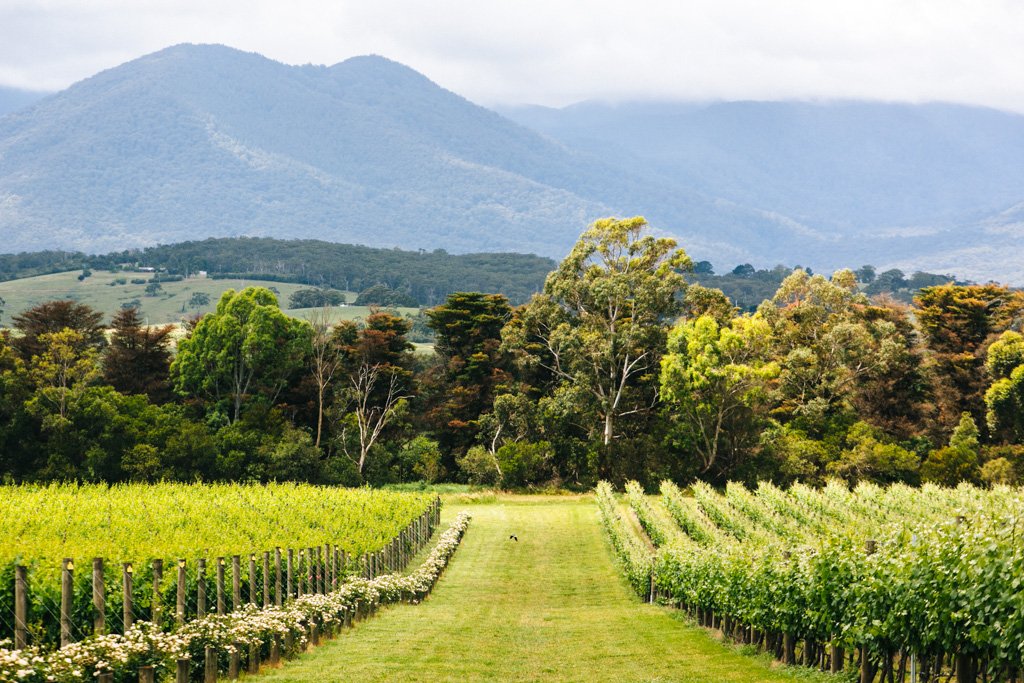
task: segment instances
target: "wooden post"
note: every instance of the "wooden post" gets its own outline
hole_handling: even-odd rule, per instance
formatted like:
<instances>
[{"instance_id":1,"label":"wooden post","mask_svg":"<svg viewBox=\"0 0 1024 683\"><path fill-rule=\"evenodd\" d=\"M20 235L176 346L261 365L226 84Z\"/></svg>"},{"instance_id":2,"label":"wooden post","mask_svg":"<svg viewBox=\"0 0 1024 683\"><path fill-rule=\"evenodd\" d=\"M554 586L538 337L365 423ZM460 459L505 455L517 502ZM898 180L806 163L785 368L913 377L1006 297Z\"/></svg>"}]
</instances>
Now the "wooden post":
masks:
<instances>
[{"instance_id":1,"label":"wooden post","mask_svg":"<svg viewBox=\"0 0 1024 683\"><path fill-rule=\"evenodd\" d=\"M240 672L240 656L241 644L236 642L233 645L231 653L230 652L228 675L229 679L237 679Z\"/></svg>"},{"instance_id":2,"label":"wooden post","mask_svg":"<svg viewBox=\"0 0 1024 683\"><path fill-rule=\"evenodd\" d=\"M155 683L155 671L153 666L147 665L139 668L139 683Z\"/></svg>"},{"instance_id":3,"label":"wooden post","mask_svg":"<svg viewBox=\"0 0 1024 683\"><path fill-rule=\"evenodd\" d=\"M241 567L239 554L232 557L232 610L238 610L241 606Z\"/></svg>"},{"instance_id":4,"label":"wooden post","mask_svg":"<svg viewBox=\"0 0 1024 683\"><path fill-rule=\"evenodd\" d=\"M294 550L290 547L287 551L286 594L289 600L294 595L293 590L293 568Z\"/></svg>"},{"instance_id":5,"label":"wooden post","mask_svg":"<svg viewBox=\"0 0 1024 683\"><path fill-rule=\"evenodd\" d=\"M274 588L275 602L276 606L280 608L283 604L281 590L282 592L282 565L281 548L276 546L274 558L275 570L275 590Z\"/></svg>"},{"instance_id":6,"label":"wooden post","mask_svg":"<svg viewBox=\"0 0 1024 683\"><path fill-rule=\"evenodd\" d=\"M845 654L843 649L835 644L832 643L830 653L830 670L833 674L842 671Z\"/></svg>"},{"instance_id":7,"label":"wooden post","mask_svg":"<svg viewBox=\"0 0 1024 683\"><path fill-rule=\"evenodd\" d=\"M216 588L217 592L217 614L222 615L226 613L225 580L225 561L224 557L217 557L217 564Z\"/></svg>"},{"instance_id":8,"label":"wooden post","mask_svg":"<svg viewBox=\"0 0 1024 683\"><path fill-rule=\"evenodd\" d=\"M307 588L309 593L317 593L317 587L315 581L314 567L315 561L315 552L313 548L307 548L308 553L306 567L306 572Z\"/></svg>"},{"instance_id":9,"label":"wooden post","mask_svg":"<svg viewBox=\"0 0 1024 683\"><path fill-rule=\"evenodd\" d=\"M331 558L331 546L328 544L324 544L321 559L321 563L323 568L324 588L324 593L332 592L333 576Z\"/></svg>"},{"instance_id":10,"label":"wooden post","mask_svg":"<svg viewBox=\"0 0 1024 683\"><path fill-rule=\"evenodd\" d=\"M93 558L93 569L92 584L94 615L94 635L100 635L104 634L106 630L105 589L102 558Z\"/></svg>"},{"instance_id":11,"label":"wooden post","mask_svg":"<svg viewBox=\"0 0 1024 683\"><path fill-rule=\"evenodd\" d=\"M263 556L263 573L263 607L267 609L270 605L270 555L269 551L264 551Z\"/></svg>"},{"instance_id":12,"label":"wooden post","mask_svg":"<svg viewBox=\"0 0 1024 683\"><path fill-rule=\"evenodd\" d=\"M71 618L73 606L73 574L74 564L72 558L64 558L62 566L61 606L60 621L60 640L62 648L72 643Z\"/></svg>"},{"instance_id":13,"label":"wooden post","mask_svg":"<svg viewBox=\"0 0 1024 683\"><path fill-rule=\"evenodd\" d=\"M205 576L206 562L205 558L200 558L197 562L197 618L204 618L206 614L206 585Z\"/></svg>"},{"instance_id":14,"label":"wooden post","mask_svg":"<svg viewBox=\"0 0 1024 683\"><path fill-rule=\"evenodd\" d=\"M160 631L161 609L161 584L163 569L163 559L156 559L152 561L153 583L152 609L151 613L152 621L156 629Z\"/></svg>"},{"instance_id":15,"label":"wooden post","mask_svg":"<svg viewBox=\"0 0 1024 683\"><path fill-rule=\"evenodd\" d=\"M255 553L251 553L249 558L248 579L249 589L248 602L251 604L256 604L256 557Z\"/></svg>"},{"instance_id":16,"label":"wooden post","mask_svg":"<svg viewBox=\"0 0 1024 683\"><path fill-rule=\"evenodd\" d=\"M97 675L97 683L114 683L113 673L101 673Z\"/></svg>"},{"instance_id":17,"label":"wooden post","mask_svg":"<svg viewBox=\"0 0 1024 683\"><path fill-rule=\"evenodd\" d=\"M955 662L955 671L957 683L975 683L977 677L975 671L974 660L970 655L962 654L956 655ZM962 518L958 518L958 524L962 522Z\"/></svg>"},{"instance_id":18,"label":"wooden post","mask_svg":"<svg viewBox=\"0 0 1024 683\"><path fill-rule=\"evenodd\" d=\"M133 567L131 563L123 563L123 570L122 582L123 594L123 631L126 632L132 627L134 619L133 606Z\"/></svg>"},{"instance_id":19,"label":"wooden post","mask_svg":"<svg viewBox=\"0 0 1024 683\"><path fill-rule=\"evenodd\" d=\"M179 628L185 623L186 599L186 559L179 559L177 565L177 580L176 611L176 623Z\"/></svg>"},{"instance_id":20,"label":"wooden post","mask_svg":"<svg viewBox=\"0 0 1024 683\"><path fill-rule=\"evenodd\" d=\"M205 646L204 673L204 683L217 683L218 665L216 652L213 646Z\"/></svg>"},{"instance_id":21,"label":"wooden post","mask_svg":"<svg viewBox=\"0 0 1024 683\"><path fill-rule=\"evenodd\" d=\"M186 658L177 658L176 675L175 683L189 683L190 659Z\"/></svg>"},{"instance_id":22,"label":"wooden post","mask_svg":"<svg viewBox=\"0 0 1024 683\"><path fill-rule=\"evenodd\" d=\"M296 574L296 597L301 597L304 592L304 569L303 571L304 563L304 551L300 548L297 553Z\"/></svg>"},{"instance_id":23,"label":"wooden post","mask_svg":"<svg viewBox=\"0 0 1024 683\"><path fill-rule=\"evenodd\" d=\"M259 644L250 644L248 660L248 673L255 674L259 672L260 660L260 653Z\"/></svg>"},{"instance_id":24,"label":"wooden post","mask_svg":"<svg viewBox=\"0 0 1024 683\"><path fill-rule=\"evenodd\" d=\"M273 636L270 649L270 662L273 666L280 662L281 650L281 638L279 634L275 633Z\"/></svg>"},{"instance_id":25,"label":"wooden post","mask_svg":"<svg viewBox=\"0 0 1024 683\"><path fill-rule=\"evenodd\" d=\"M14 647L19 650L27 647L27 625L28 603L27 580L27 568L22 565L16 565L15 570L15 636Z\"/></svg>"}]
</instances>

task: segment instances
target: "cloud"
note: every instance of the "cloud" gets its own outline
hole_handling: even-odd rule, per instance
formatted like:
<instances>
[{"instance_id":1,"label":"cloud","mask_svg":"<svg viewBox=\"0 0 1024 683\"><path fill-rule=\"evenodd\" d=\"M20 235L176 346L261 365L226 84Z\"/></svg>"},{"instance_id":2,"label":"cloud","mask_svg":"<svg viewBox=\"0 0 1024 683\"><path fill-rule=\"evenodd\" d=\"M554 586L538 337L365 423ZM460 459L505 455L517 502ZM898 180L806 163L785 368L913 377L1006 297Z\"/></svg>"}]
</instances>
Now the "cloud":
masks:
<instances>
[{"instance_id":1,"label":"cloud","mask_svg":"<svg viewBox=\"0 0 1024 683\"><path fill-rule=\"evenodd\" d=\"M859 98L904 101L938 100L978 104L1024 112L1024 2L989 0L691 0L685 2L534 0L335 1L219 0L7 0L0 8L4 39L0 44L0 83L23 87L55 89L143 54L180 42L216 42L255 52L289 63L335 63L353 55L378 53L407 64L448 88L484 104L534 103L561 105L585 99L808 99Z\"/></svg>"}]
</instances>

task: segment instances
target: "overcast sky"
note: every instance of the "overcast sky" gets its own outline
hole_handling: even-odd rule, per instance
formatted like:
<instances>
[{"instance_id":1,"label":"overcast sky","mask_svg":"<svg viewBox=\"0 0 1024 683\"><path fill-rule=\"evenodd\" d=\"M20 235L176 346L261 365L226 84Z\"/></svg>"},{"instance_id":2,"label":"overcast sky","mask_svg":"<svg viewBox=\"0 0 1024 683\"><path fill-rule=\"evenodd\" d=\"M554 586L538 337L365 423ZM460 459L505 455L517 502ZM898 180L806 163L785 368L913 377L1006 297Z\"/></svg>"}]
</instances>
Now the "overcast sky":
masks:
<instances>
[{"instance_id":1,"label":"overcast sky","mask_svg":"<svg viewBox=\"0 0 1024 683\"><path fill-rule=\"evenodd\" d=\"M861 98L918 102L936 100L977 104L1024 112L1024 0L587 0L363 0L0 0L0 84L33 89L57 89L130 59L180 42L222 43L288 63L332 64L359 54L378 53L411 66L446 87L484 105L534 103L559 106L587 99L782 99Z\"/></svg>"}]
</instances>

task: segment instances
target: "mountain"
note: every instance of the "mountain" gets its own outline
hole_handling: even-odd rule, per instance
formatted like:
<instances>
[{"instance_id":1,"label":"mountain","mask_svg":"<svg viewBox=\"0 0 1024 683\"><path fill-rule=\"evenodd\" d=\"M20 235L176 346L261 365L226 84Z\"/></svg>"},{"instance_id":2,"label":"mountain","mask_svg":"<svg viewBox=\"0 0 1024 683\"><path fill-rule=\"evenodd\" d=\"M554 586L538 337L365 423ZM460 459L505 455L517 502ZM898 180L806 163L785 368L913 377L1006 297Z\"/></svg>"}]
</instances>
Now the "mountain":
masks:
<instances>
[{"instance_id":1,"label":"mountain","mask_svg":"<svg viewBox=\"0 0 1024 683\"><path fill-rule=\"evenodd\" d=\"M27 107L46 96L48 93L20 89L2 86L0 86L0 118L8 114Z\"/></svg>"},{"instance_id":2,"label":"mountain","mask_svg":"<svg viewBox=\"0 0 1024 683\"><path fill-rule=\"evenodd\" d=\"M0 118L0 232L5 250L75 249L94 253L216 237L265 236L455 252L516 251L561 258L592 219L608 215L645 215L658 231L676 236L693 256L724 267L746 262L761 266L801 263L820 270L863 263L935 270L939 265L966 277L1022 280L1019 209L1024 193L1024 116L959 106L850 103L583 104L563 109L519 108L496 112L477 106L407 67L378 56L357 57L332 66L291 66L219 45L178 45L110 69Z\"/></svg>"},{"instance_id":3,"label":"mountain","mask_svg":"<svg viewBox=\"0 0 1024 683\"><path fill-rule=\"evenodd\" d=\"M6 236L5 249L69 248L96 251L221 236L254 235L458 251L511 250L562 257L588 222L602 215L647 213L654 224L688 236L693 244L745 253L731 246L764 234L779 244L794 242L792 224L634 171L613 158L579 153L439 87L415 71L381 57L357 57L333 66L289 66L222 46L181 44L105 71L0 121L0 228Z\"/></svg>"},{"instance_id":4,"label":"mountain","mask_svg":"<svg viewBox=\"0 0 1024 683\"><path fill-rule=\"evenodd\" d=\"M837 238L832 256L800 247L788 261L807 259L830 266L859 261L924 269L940 268L981 279L992 277L1024 282L1020 215L1024 192L1024 115L950 104L906 104L851 102L810 103L802 102L646 103L603 104L590 102L559 109L520 107L498 109L506 116L584 152L611 151L649 169L651 173L703 193L769 212L776 212Z\"/></svg>"}]
</instances>

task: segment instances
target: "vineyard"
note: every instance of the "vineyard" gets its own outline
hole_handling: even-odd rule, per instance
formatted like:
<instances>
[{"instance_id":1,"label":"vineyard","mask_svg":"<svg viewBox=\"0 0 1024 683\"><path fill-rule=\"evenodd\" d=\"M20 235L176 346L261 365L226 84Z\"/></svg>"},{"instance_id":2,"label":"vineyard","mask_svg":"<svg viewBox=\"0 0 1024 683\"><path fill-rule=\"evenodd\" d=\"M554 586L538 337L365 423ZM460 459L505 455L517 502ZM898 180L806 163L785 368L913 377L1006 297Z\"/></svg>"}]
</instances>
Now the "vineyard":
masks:
<instances>
[{"instance_id":1,"label":"vineyard","mask_svg":"<svg viewBox=\"0 0 1024 683\"><path fill-rule=\"evenodd\" d=\"M4 536L0 551L0 640L8 638L16 648L65 646L93 635L126 634L139 622L155 623L157 632L169 632L212 615L223 615L250 607L279 607L302 596L327 595L356 576L369 580L401 569L428 539L439 520L439 502L427 495L281 484L264 486L163 484L159 485L4 487L0 497Z\"/></svg>"},{"instance_id":2,"label":"vineyard","mask_svg":"<svg viewBox=\"0 0 1024 683\"><path fill-rule=\"evenodd\" d=\"M859 485L853 490L834 482L819 490L797 484L785 491L764 482L754 491L732 483L721 493L699 482L688 496L671 482L662 484L660 499L652 499L634 481L628 484L624 506L605 482L596 489L600 517L631 586L644 598L689 611L700 624L720 630L725 637L769 651L781 661L835 672L856 670L861 683L907 681L1020 681L1024 651L1024 550L1021 490L1010 488L981 489L966 485L955 488ZM642 528L652 547L636 531Z\"/></svg>"}]
</instances>

